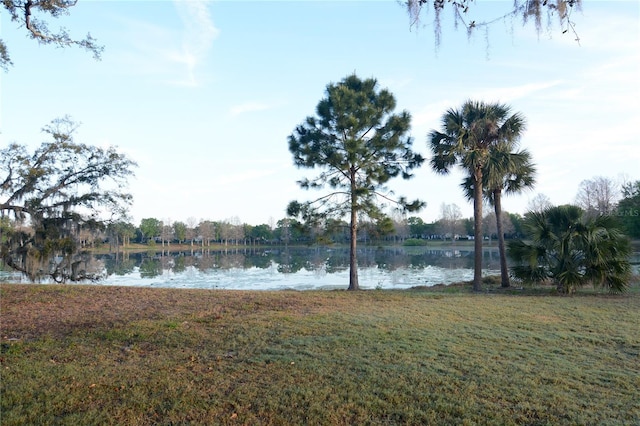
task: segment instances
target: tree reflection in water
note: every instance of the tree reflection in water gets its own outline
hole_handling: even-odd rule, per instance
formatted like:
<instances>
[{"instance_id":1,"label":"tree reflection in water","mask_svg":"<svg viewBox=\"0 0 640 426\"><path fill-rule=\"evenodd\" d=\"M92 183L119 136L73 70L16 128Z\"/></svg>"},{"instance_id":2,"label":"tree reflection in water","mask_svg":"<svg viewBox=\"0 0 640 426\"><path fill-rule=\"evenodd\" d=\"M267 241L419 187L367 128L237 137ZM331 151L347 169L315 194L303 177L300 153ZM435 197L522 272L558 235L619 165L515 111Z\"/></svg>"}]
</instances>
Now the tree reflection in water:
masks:
<instances>
[{"instance_id":1,"label":"tree reflection in water","mask_svg":"<svg viewBox=\"0 0 640 426\"><path fill-rule=\"evenodd\" d=\"M154 278L167 273L180 274L188 270L194 270L204 274L211 274L218 271L262 269L269 269L281 274L294 274L300 271L314 272L318 275L339 273L349 269L349 252L347 247L280 248L253 248L216 251L178 252L148 252L124 254L120 253L96 256L104 265L107 276L132 276L138 274L140 278ZM410 272L436 266L448 269L468 269L473 267L472 251L464 249L429 249L422 247L364 247L359 250L358 257L359 268L366 269L374 268L380 271L391 272L400 270ZM492 249L485 251L486 269L496 269L498 259Z\"/></svg>"}]
</instances>

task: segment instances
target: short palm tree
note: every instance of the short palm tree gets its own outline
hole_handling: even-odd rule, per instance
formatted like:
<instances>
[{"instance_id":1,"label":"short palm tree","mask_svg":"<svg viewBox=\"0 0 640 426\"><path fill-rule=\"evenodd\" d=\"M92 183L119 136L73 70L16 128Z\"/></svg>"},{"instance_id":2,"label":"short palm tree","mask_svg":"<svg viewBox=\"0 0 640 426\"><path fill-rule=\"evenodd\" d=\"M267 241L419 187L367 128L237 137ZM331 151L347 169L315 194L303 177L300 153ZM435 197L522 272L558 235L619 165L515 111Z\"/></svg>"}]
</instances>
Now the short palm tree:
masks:
<instances>
[{"instance_id":1,"label":"short palm tree","mask_svg":"<svg viewBox=\"0 0 640 426\"><path fill-rule=\"evenodd\" d=\"M494 208L496 219L496 226L500 259L501 273L501 287L506 288L510 286L509 273L508 269L503 227L502 203L501 199L503 194L507 195L519 193L526 189L534 187L536 168L532 161L530 152L526 150L511 152L517 145L517 140L509 143L501 143L491 148L488 161L483 172L483 191L484 197ZM474 191L473 177L469 176L463 181L462 186L467 198L472 200Z\"/></svg>"},{"instance_id":2,"label":"short palm tree","mask_svg":"<svg viewBox=\"0 0 640 426\"><path fill-rule=\"evenodd\" d=\"M525 227L528 241L514 240L509 242L508 253L515 264L512 269L514 276L526 282L540 282L552 279L560 293L572 293L579 287L589 283L597 287L603 287L612 292L624 292L627 288L631 273L629 258L631 251L630 242L618 228L614 217L608 215L592 216L585 215L583 210L576 206L567 205L548 208L541 212L530 212L525 219Z\"/></svg>"},{"instance_id":3,"label":"short palm tree","mask_svg":"<svg viewBox=\"0 0 640 426\"><path fill-rule=\"evenodd\" d=\"M491 148L501 143L510 143L519 138L525 126L523 117L517 113L512 114L509 106L498 103L487 103L475 101L466 101L460 110L452 109L448 110L442 117L442 131L432 130L429 135L429 142L433 155L430 162L433 170L441 174L448 174L454 166L458 165L468 172L473 184L474 216L474 276L473 287L475 291L480 291L482 276L482 208L484 171L490 156Z\"/></svg>"}]
</instances>

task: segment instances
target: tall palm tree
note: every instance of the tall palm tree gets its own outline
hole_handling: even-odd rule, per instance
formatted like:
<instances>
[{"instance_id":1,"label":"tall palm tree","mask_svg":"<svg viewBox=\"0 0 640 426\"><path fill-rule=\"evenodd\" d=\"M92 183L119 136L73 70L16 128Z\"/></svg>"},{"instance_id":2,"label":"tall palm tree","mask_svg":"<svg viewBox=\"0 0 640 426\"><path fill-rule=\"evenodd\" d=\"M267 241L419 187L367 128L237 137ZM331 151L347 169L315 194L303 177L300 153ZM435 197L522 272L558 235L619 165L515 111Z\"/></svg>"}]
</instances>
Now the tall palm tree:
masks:
<instances>
[{"instance_id":1,"label":"tall palm tree","mask_svg":"<svg viewBox=\"0 0 640 426\"><path fill-rule=\"evenodd\" d=\"M512 114L509 106L498 103L487 103L469 100L465 102L459 110L450 109L442 116L442 131L432 130L429 135L429 143L433 154L430 163L434 171L441 174L448 174L454 166L458 165L467 171L472 180L473 185L474 219L474 274L473 289L478 292L481 288L482 272L482 215L483 181L484 171L488 161L491 148L501 143L509 143L518 139L525 125L523 117L517 113Z\"/></svg>"},{"instance_id":2,"label":"tall palm tree","mask_svg":"<svg viewBox=\"0 0 640 426\"><path fill-rule=\"evenodd\" d=\"M612 292L623 292L627 289L631 271L629 259L631 248L630 242L619 229L615 218L609 215L589 216L578 206L567 205L548 208L541 212L530 212L525 219L525 228L527 232L527 241L513 240L509 242L509 255L515 263L512 269L515 276L527 282L553 281L560 293L572 293L578 287L588 283L605 288Z\"/></svg>"},{"instance_id":3,"label":"tall palm tree","mask_svg":"<svg viewBox=\"0 0 640 426\"><path fill-rule=\"evenodd\" d=\"M502 218L502 208L501 199L503 194L507 195L518 193L528 188L532 188L535 182L536 167L532 162L530 152L526 150L511 152L517 145L517 140L510 142L500 143L490 149L489 158L483 171L483 196L494 208L496 219L501 272L501 287L505 288L510 287L509 273L508 269ZM469 176L461 183L467 199L472 199L474 190L473 178Z\"/></svg>"}]
</instances>

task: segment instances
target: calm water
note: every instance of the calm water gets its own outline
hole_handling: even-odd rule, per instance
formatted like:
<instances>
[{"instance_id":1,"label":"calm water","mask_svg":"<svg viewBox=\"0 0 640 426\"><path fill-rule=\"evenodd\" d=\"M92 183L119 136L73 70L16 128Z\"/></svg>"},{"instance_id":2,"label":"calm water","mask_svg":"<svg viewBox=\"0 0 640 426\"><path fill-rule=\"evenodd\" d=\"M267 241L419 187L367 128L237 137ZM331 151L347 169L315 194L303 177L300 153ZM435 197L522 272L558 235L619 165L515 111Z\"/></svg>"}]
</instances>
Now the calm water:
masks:
<instances>
[{"instance_id":1,"label":"calm water","mask_svg":"<svg viewBox=\"0 0 640 426\"><path fill-rule=\"evenodd\" d=\"M347 288L349 279L348 262L348 248L333 248L320 247L307 249L299 248L269 248L204 252L140 253L123 258L115 255L103 256L99 258L104 265L107 276L100 284L114 285L220 289L265 290L288 289L302 290ZM358 250L359 280L361 288L403 289L415 286L425 286L473 279L473 251L454 249L394 248L362 248ZM497 250L488 248L485 252L486 274L499 274L499 267Z\"/></svg>"},{"instance_id":2,"label":"calm water","mask_svg":"<svg viewBox=\"0 0 640 426\"><path fill-rule=\"evenodd\" d=\"M279 248L270 248L218 251L155 252L100 255L95 257L92 267L103 272L104 278L96 284L103 285L216 289L261 290L293 289L298 290L321 289L347 289L349 280L348 261L348 248ZM467 248L390 247L386 248L362 247L358 252L360 286L365 289L404 289L416 286L428 286L473 280L473 251ZM485 275L499 275L499 265L497 247L484 247L483 268ZM635 252L633 258L635 273L639 273L640 253ZM0 279L4 281L20 281L19 276L3 274Z\"/></svg>"}]
</instances>

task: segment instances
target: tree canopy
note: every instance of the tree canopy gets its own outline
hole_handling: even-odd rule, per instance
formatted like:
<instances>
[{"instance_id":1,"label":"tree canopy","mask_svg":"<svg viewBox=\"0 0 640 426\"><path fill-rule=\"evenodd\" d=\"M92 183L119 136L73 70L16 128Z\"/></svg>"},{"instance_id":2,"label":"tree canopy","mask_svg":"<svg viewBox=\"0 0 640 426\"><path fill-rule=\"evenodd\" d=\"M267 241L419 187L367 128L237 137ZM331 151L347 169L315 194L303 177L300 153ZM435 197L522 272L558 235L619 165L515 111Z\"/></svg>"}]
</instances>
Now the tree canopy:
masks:
<instances>
[{"instance_id":1,"label":"tree canopy","mask_svg":"<svg viewBox=\"0 0 640 426\"><path fill-rule=\"evenodd\" d=\"M640 180L627 183L622 186L622 198L617 205L616 215L622 226L626 234L632 238L640 239Z\"/></svg>"},{"instance_id":2,"label":"tree canopy","mask_svg":"<svg viewBox=\"0 0 640 426\"><path fill-rule=\"evenodd\" d=\"M613 213L621 192L618 185L612 179L602 176L598 176L591 179L584 180L580 183L576 199L576 204L584 210L587 214L596 215Z\"/></svg>"},{"instance_id":3,"label":"tree canopy","mask_svg":"<svg viewBox=\"0 0 640 426\"><path fill-rule=\"evenodd\" d=\"M396 106L395 97L386 89L378 89L378 82L372 78L362 80L353 74L339 82L329 84L326 89L326 97L319 102L316 109L317 117L310 116L289 135L289 148L296 166L310 169L318 168L322 171L313 179L304 179L298 182L303 189L323 189L328 185L330 192L315 200L303 203L295 201L289 204L288 213L292 216L301 216L305 222L322 220L326 218L350 216L351 257L349 290L359 289L357 274L356 247L357 224L358 214L380 219L384 215L382 207L388 203L408 211L417 210L424 205L420 200L409 202L404 198L395 198L385 185L391 179L399 176L406 180L412 177L411 170L423 164L423 157L411 150L413 139L407 135L410 129L410 115L406 110L398 114L393 113Z\"/></svg>"},{"instance_id":4,"label":"tree canopy","mask_svg":"<svg viewBox=\"0 0 640 426\"><path fill-rule=\"evenodd\" d=\"M2 5L8 13L12 21L25 28L28 36L42 44L50 44L58 47L77 46L92 52L95 59L99 59L104 48L97 44L95 39L88 33L84 39L75 39L70 36L67 29L63 27L59 28L57 32L50 30L47 22L47 18L57 18L69 14L69 9L77 4L77 0L3 0ZM6 71L12 63L8 47L0 37L0 67Z\"/></svg>"},{"instance_id":5,"label":"tree canopy","mask_svg":"<svg viewBox=\"0 0 640 426\"><path fill-rule=\"evenodd\" d=\"M0 215L3 220L1 251L1 259L7 265L25 274L33 280L48 276L57 281L92 279L88 272L79 269L82 257L79 252L80 230L104 227L109 222L123 218L132 196L125 192L128 178L132 175L136 163L117 151L115 147L101 148L75 142L73 136L78 126L68 116L53 121L42 130L53 140L43 143L31 154L26 146L14 143L0 151Z\"/></svg>"}]
</instances>

